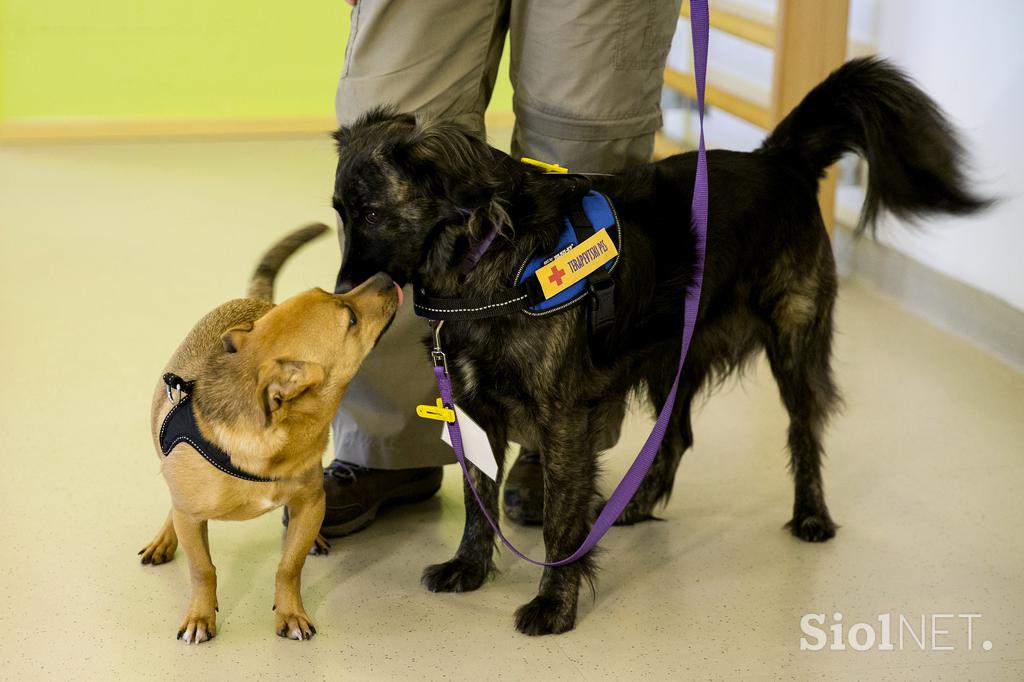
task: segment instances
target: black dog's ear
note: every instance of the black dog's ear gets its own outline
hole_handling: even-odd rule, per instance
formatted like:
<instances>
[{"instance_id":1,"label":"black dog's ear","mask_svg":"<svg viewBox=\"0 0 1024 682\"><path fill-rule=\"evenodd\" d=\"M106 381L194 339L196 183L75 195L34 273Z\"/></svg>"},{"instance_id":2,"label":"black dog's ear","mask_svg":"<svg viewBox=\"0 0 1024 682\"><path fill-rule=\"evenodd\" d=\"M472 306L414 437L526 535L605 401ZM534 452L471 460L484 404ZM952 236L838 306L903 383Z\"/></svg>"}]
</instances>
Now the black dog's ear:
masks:
<instances>
[{"instance_id":1,"label":"black dog's ear","mask_svg":"<svg viewBox=\"0 0 1024 682\"><path fill-rule=\"evenodd\" d=\"M425 273L439 273L449 271L463 260L471 247L512 225L505 207L512 179L508 169L504 167L504 155L488 146L485 141L467 127L452 121L418 120L394 147L392 157L397 166L403 169L415 183L424 188L438 202L444 227L433 236L421 271Z\"/></svg>"},{"instance_id":2,"label":"black dog's ear","mask_svg":"<svg viewBox=\"0 0 1024 682\"><path fill-rule=\"evenodd\" d=\"M508 174L502 167L502 159L481 138L468 128L456 122L439 120L435 121L418 121L406 139L395 148L396 161L403 163L414 178L436 186L430 188L451 205L453 214L465 217L472 238L479 240L493 229L500 229L509 223L501 191L510 181Z\"/></svg>"},{"instance_id":3,"label":"black dog's ear","mask_svg":"<svg viewBox=\"0 0 1024 682\"><path fill-rule=\"evenodd\" d=\"M386 104L374 107L365 112L356 122L356 126L371 126L380 123L388 123L399 122L411 125L415 125L415 117L411 114L400 112L397 106L393 104Z\"/></svg>"},{"instance_id":4,"label":"black dog's ear","mask_svg":"<svg viewBox=\"0 0 1024 682\"><path fill-rule=\"evenodd\" d=\"M485 201L487 193L495 188L491 168L492 159L486 144L467 128L453 121L433 120L419 120L404 141L395 147L396 159L405 164L415 177L439 182L445 198L467 211L472 210Z\"/></svg>"},{"instance_id":5,"label":"black dog's ear","mask_svg":"<svg viewBox=\"0 0 1024 682\"><path fill-rule=\"evenodd\" d=\"M332 137L335 141L338 152L341 152L350 140L352 135L351 128L349 128L342 126L332 133Z\"/></svg>"},{"instance_id":6,"label":"black dog's ear","mask_svg":"<svg viewBox=\"0 0 1024 682\"><path fill-rule=\"evenodd\" d=\"M415 118L410 114L400 113L397 107L389 104L372 108L358 118L351 127L341 126L332 134L339 152L351 141L354 129L364 128L382 123L402 122L411 127L415 125Z\"/></svg>"}]
</instances>

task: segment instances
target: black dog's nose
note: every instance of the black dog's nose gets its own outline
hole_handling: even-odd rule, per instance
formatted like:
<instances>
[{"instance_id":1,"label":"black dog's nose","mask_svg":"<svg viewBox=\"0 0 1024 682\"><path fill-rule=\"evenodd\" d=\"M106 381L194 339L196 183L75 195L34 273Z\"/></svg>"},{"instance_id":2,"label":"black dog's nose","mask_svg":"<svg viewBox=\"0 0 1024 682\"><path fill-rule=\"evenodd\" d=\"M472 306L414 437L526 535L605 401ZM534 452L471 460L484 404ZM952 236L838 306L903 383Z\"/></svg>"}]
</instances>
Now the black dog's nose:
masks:
<instances>
[{"instance_id":1,"label":"black dog's nose","mask_svg":"<svg viewBox=\"0 0 1024 682\"><path fill-rule=\"evenodd\" d=\"M352 280L340 271L336 280L334 291L335 294L344 294L352 290L354 287Z\"/></svg>"}]
</instances>

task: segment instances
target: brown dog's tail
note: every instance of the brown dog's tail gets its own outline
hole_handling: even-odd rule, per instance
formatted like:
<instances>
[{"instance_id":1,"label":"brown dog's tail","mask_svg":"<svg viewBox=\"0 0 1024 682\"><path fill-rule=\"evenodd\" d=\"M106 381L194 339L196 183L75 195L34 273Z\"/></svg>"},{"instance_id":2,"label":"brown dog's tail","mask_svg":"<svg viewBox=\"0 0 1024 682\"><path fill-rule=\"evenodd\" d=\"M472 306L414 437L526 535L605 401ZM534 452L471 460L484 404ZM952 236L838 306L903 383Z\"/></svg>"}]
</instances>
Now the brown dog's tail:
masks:
<instances>
[{"instance_id":1,"label":"brown dog's tail","mask_svg":"<svg viewBox=\"0 0 1024 682\"><path fill-rule=\"evenodd\" d=\"M284 262L302 246L326 232L331 228L321 223L313 223L292 232L273 245L262 257L252 277L248 291L247 297L273 301L274 283L277 275Z\"/></svg>"}]
</instances>

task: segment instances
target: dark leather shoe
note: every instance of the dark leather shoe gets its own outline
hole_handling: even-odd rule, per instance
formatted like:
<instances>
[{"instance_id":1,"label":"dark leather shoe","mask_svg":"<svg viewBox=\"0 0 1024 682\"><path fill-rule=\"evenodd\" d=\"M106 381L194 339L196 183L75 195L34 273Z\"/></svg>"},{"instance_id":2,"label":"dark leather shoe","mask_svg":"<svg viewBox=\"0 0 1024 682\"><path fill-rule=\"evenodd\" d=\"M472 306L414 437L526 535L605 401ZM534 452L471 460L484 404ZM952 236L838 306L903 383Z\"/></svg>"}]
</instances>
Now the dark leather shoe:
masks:
<instances>
[{"instance_id":1,"label":"dark leather shoe","mask_svg":"<svg viewBox=\"0 0 1024 682\"><path fill-rule=\"evenodd\" d=\"M320 533L326 537L337 538L357 532L369 526L376 518L379 511L384 507L420 501L430 498L439 490L443 476L442 466L399 470L370 469L335 459L324 471L324 484L326 496L326 510ZM286 508L283 521L286 526L288 521Z\"/></svg>"},{"instance_id":2,"label":"dark leather shoe","mask_svg":"<svg viewBox=\"0 0 1024 682\"><path fill-rule=\"evenodd\" d=\"M503 498L505 517L520 525L538 525L543 523L543 472L540 453L522 448L506 479Z\"/></svg>"}]
</instances>

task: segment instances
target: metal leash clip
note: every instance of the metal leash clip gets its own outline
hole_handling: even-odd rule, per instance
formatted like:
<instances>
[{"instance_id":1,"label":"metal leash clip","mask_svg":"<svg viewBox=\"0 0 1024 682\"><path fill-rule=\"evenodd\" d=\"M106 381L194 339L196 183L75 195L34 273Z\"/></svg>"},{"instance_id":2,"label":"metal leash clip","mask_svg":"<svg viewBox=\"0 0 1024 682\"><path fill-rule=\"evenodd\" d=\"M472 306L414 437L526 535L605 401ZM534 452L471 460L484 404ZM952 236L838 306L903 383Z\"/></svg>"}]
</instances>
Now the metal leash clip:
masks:
<instances>
[{"instance_id":1,"label":"metal leash clip","mask_svg":"<svg viewBox=\"0 0 1024 682\"><path fill-rule=\"evenodd\" d=\"M163 376L163 380L168 401L173 405L179 404L183 399L183 393L190 393L194 382L184 380L175 373L168 373Z\"/></svg>"},{"instance_id":2,"label":"metal leash clip","mask_svg":"<svg viewBox=\"0 0 1024 682\"><path fill-rule=\"evenodd\" d=\"M165 391L168 399L171 404L176 405L181 401L182 391L182 387L180 383L176 383L173 389L174 393L172 398L172 388L170 384L165 384Z\"/></svg>"},{"instance_id":3,"label":"metal leash clip","mask_svg":"<svg viewBox=\"0 0 1024 682\"><path fill-rule=\"evenodd\" d=\"M443 319L436 321L431 321L433 347L431 351L431 356L435 367L442 366L446 376L449 372L445 353L441 349L439 333L444 323Z\"/></svg>"}]
</instances>

